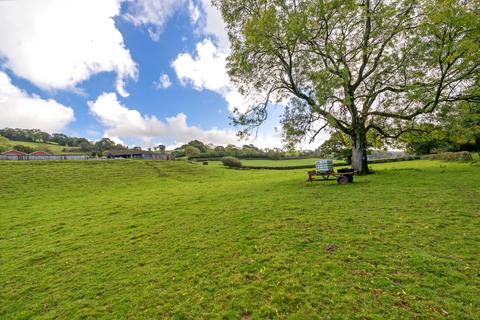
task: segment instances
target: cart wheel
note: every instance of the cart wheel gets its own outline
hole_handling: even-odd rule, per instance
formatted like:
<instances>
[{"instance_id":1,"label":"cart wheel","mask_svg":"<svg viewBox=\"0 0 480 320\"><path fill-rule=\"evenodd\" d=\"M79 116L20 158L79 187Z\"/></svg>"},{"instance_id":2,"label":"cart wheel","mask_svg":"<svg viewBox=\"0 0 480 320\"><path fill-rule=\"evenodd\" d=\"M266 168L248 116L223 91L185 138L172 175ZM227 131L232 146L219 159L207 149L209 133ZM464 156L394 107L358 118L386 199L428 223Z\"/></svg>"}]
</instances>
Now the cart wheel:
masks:
<instances>
[{"instance_id":1,"label":"cart wheel","mask_svg":"<svg viewBox=\"0 0 480 320\"><path fill-rule=\"evenodd\" d=\"M349 182L347 177L345 176L339 176L337 179L337 184L344 185L348 183Z\"/></svg>"}]
</instances>

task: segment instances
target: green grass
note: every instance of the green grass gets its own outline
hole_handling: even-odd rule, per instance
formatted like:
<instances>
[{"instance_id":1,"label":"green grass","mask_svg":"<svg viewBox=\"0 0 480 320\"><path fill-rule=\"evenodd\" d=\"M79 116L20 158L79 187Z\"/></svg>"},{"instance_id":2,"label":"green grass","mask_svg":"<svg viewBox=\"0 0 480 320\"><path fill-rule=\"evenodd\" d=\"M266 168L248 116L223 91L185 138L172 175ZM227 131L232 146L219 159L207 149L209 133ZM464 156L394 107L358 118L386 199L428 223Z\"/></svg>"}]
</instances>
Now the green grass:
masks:
<instances>
[{"instance_id":1,"label":"green grass","mask_svg":"<svg viewBox=\"0 0 480 320\"><path fill-rule=\"evenodd\" d=\"M0 162L0 319L100 319L150 318L155 319L309 319L439 319L479 319L480 261L480 165L426 161L414 161L373 165L376 174L355 178L355 184L340 186L331 181L307 183L305 170L277 171L232 170L217 166L192 165L186 162L124 161L59 162Z\"/></svg>"},{"instance_id":2,"label":"green grass","mask_svg":"<svg viewBox=\"0 0 480 320\"><path fill-rule=\"evenodd\" d=\"M41 143L21 141L16 141L10 140L0 135L0 150L8 150L13 148L14 146L19 145L30 147L36 150L47 150L47 149L51 152L55 154L60 154L71 151L76 148L61 146L57 144L49 143Z\"/></svg>"}]
</instances>

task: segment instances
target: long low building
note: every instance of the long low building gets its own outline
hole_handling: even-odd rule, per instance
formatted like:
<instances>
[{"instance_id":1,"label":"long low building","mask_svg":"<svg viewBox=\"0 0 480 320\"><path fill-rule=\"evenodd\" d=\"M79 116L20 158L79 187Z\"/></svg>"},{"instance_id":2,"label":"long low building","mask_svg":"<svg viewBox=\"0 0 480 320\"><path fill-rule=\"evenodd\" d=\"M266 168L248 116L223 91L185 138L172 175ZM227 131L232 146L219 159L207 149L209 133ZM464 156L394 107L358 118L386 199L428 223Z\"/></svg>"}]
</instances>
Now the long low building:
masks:
<instances>
[{"instance_id":1,"label":"long low building","mask_svg":"<svg viewBox=\"0 0 480 320\"><path fill-rule=\"evenodd\" d=\"M152 151L138 150L132 149L134 150L108 151L106 154L107 158L112 158L137 159L160 160L176 160L172 154L164 153L156 153Z\"/></svg>"},{"instance_id":2,"label":"long low building","mask_svg":"<svg viewBox=\"0 0 480 320\"><path fill-rule=\"evenodd\" d=\"M72 154L56 155L52 155L46 152L42 151L36 151L29 154L15 150L9 150L0 154L0 160L87 160L88 156L84 154Z\"/></svg>"},{"instance_id":3,"label":"long low building","mask_svg":"<svg viewBox=\"0 0 480 320\"><path fill-rule=\"evenodd\" d=\"M0 160L89 160L88 156L84 154L75 154L53 155L43 151L36 151L29 154L15 150L9 150L0 154ZM129 159L137 159L160 160L175 160L174 155L167 153L157 153L150 151L130 149L131 150L113 151L107 151L105 154L106 157L112 159L122 159L120 158Z\"/></svg>"}]
</instances>

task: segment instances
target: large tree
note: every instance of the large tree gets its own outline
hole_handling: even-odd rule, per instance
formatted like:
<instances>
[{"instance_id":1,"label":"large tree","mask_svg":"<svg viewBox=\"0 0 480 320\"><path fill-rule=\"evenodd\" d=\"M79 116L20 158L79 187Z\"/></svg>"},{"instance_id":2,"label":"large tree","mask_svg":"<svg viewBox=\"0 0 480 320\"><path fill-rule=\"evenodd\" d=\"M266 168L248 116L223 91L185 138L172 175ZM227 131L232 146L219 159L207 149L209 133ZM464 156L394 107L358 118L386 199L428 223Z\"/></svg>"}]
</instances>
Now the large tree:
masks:
<instances>
[{"instance_id":1,"label":"large tree","mask_svg":"<svg viewBox=\"0 0 480 320\"><path fill-rule=\"evenodd\" d=\"M313 137L322 129L331 127L348 135L352 144L352 166L361 173L368 173L367 158L367 133L373 132L386 138L396 138L444 104L453 104L459 101L478 101L478 97L468 93L480 71L480 0L392 0L388 1L374 0L213 0L221 10L226 23L232 48L228 61L228 72L240 92L254 99L262 96L262 101L252 105L248 113L235 113L234 122L244 126L243 134L265 122L269 105L276 101L287 105L282 121L286 140L296 142L306 137Z\"/></svg>"}]
</instances>

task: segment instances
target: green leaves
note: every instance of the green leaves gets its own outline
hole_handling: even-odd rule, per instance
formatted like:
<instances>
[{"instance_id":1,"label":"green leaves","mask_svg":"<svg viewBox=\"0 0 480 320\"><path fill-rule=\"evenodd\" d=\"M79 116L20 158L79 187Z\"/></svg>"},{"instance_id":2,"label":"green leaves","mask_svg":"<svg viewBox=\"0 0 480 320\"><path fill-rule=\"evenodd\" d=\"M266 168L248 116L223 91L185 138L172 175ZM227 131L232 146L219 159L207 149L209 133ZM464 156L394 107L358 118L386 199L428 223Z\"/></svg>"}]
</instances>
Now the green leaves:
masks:
<instances>
[{"instance_id":1,"label":"green leaves","mask_svg":"<svg viewBox=\"0 0 480 320\"><path fill-rule=\"evenodd\" d=\"M228 64L229 74L240 89L262 100L268 91L271 100L289 102L283 118L284 135L287 142L299 142L303 137L316 135L320 123L327 123L329 128L352 135L356 132L375 130L377 135L396 138L413 120L420 121L423 114L435 113L438 109L475 96L480 100L480 91L474 89L480 78L480 0L401 0L397 1L315 0L294 1L280 0L218 0L228 27L233 49ZM265 121L269 101L258 101L246 115L237 114L235 123L253 128Z\"/></svg>"}]
</instances>

